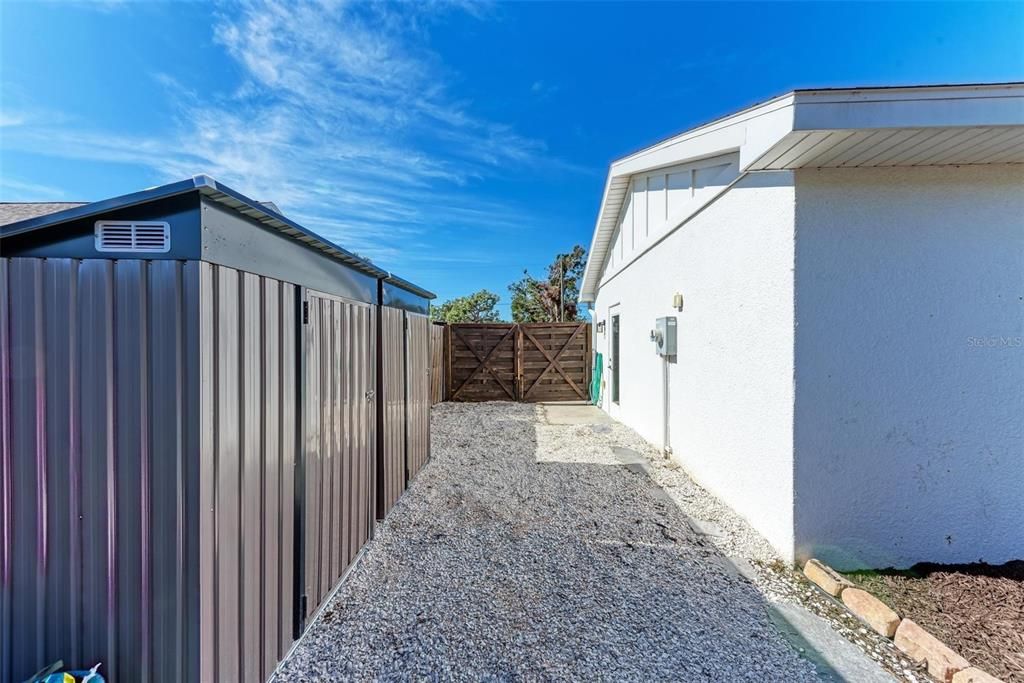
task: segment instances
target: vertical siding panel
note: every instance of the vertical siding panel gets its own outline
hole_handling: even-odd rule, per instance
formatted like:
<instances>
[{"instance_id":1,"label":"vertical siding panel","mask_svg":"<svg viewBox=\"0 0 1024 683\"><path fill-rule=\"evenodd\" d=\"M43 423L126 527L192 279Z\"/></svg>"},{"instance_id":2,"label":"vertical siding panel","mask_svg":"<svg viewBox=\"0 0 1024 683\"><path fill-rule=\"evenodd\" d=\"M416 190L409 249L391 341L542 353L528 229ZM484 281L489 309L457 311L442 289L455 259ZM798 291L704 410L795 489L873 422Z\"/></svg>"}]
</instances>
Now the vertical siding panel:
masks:
<instances>
[{"instance_id":1,"label":"vertical siding panel","mask_svg":"<svg viewBox=\"0 0 1024 683\"><path fill-rule=\"evenodd\" d=\"M356 360L357 372L360 380L353 398L355 405L354 427L358 441L357 475L354 479L354 494L353 527L356 531L356 553L368 541L368 526L366 517L369 462L371 451L373 423L369 418L367 393L373 385L372 376L373 359L368 352L371 330L369 323L370 307L360 306L355 309L356 314L353 335L352 353Z\"/></svg>"},{"instance_id":2,"label":"vertical siding panel","mask_svg":"<svg viewBox=\"0 0 1024 683\"><path fill-rule=\"evenodd\" d=\"M10 259L0 258L0 680L12 680L14 651L12 647L12 556L13 550L12 527L12 450L11 376L12 368L10 360L11 349L10 300L12 291L9 279Z\"/></svg>"},{"instance_id":3,"label":"vertical siding panel","mask_svg":"<svg viewBox=\"0 0 1024 683\"><path fill-rule=\"evenodd\" d=\"M198 346L200 351L198 376L199 382L199 426L198 435L200 450L198 462L199 515L197 520L199 532L199 619L198 623L200 650L199 663L199 678L204 681L215 680L218 674L218 631L217 552L216 548L217 526L217 456L219 425L218 380L219 364L216 360L218 351L218 310L219 288L216 268L208 263L196 264L199 294Z\"/></svg>"},{"instance_id":4,"label":"vertical siding panel","mask_svg":"<svg viewBox=\"0 0 1024 683\"><path fill-rule=\"evenodd\" d=\"M372 493L375 487L374 475L376 440L376 402L364 393L364 400L360 403L363 407L363 427L360 431L364 438L363 451L364 471L362 481L363 502L362 509L363 531L362 540L364 544L371 538L374 524L374 501ZM367 306L364 310L364 330L363 337L365 341L363 357L366 376L365 387L367 391L376 390L376 338L375 309Z\"/></svg>"},{"instance_id":5,"label":"vertical siding panel","mask_svg":"<svg viewBox=\"0 0 1024 683\"><path fill-rule=\"evenodd\" d=\"M66 583L69 603L69 622L67 626L70 642L70 657L73 662L82 661L81 641L83 620L81 596L85 588L82 582L82 497L81 406L79 389L83 371L80 355L80 319L80 260L69 260L68 310L62 324L67 326L69 367L68 374L67 399L69 407L68 424L68 523L70 536L68 547L69 558L68 562L69 572Z\"/></svg>"},{"instance_id":6,"label":"vertical siding panel","mask_svg":"<svg viewBox=\"0 0 1024 683\"><path fill-rule=\"evenodd\" d=\"M263 549L261 545L262 513L262 410L261 406L263 365L261 342L263 335L262 298L260 277L246 272L242 277L242 293L241 342L243 409L241 467L242 538L241 597L242 658L240 667L245 681L259 680L262 660L260 619L262 599L261 590L263 567L261 560Z\"/></svg>"},{"instance_id":7,"label":"vertical siding panel","mask_svg":"<svg viewBox=\"0 0 1024 683\"><path fill-rule=\"evenodd\" d=\"M264 575L261 590L261 631L262 653L261 679L265 680L273 670L279 656L280 628L280 585L281 479L280 409L282 384L280 380L281 356L280 282L268 278L263 281L262 313L263 317L263 381L261 403L263 410L263 493L262 558Z\"/></svg>"},{"instance_id":8,"label":"vertical siding panel","mask_svg":"<svg viewBox=\"0 0 1024 683\"><path fill-rule=\"evenodd\" d=\"M339 458L338 515L339 533L337 539L338 568L332 579L332 583L338 579L349 563L352 544L349 515L352 458L351 391L353 380L351 372L351 358L349 334L352 305L347 303L335 302L335 307L338 313L338 342L335 346L332 362L337 371L335 379L339 406L339 411L336 422L339 433Z\"/></svg>"},{"instance_id":9,"label":"vertical siding panel","mask_svg":"<svg viewBox=\"0 0 1024 683\"><path fill-rule=\"evenodd\" d=\"M208 409L212 408L209 396L205 394L210 389L211 325L201 326L204 316L209 323L211 311L210 265L191 260L180 267L183 292L180 310L182 325L177 366L184 368L184 382L179 407L179 424L180 442L177 465L178 497L176 502L178 521L175 538L177 569L177 594L181 596L178 607L178 633L179 651L183 653L179 680L204 680L203 655L210 657L209 647L202 637L210 636L208 624L203 621L204 605L210 603L212 583L202 571L205 561L207 570L212 569L212 563L203 551L203 541L210 542L212 526L204 526L201 520L213 518L203 506L205 492L208 504L213 480L211 463L212 433Z\"/></svg>"},{"instance_id":10,"label":"vertical siding panel","mask_svg":"<svg viewBox=\"0 0 1024 683\"><path fill-rule=\"evenodd\" d=\"M331 394L329 420L331 457L330 462L331 476L329 494L330 527L331 531L327 538L327 553L330 558L328 578L324 588L324 594L328 592L340 573L343 560L343 547L345 543L344 528L344 476L345 454L342 447L344 428L344 408L345 400L340 382L341 369L339 347L342 343L343 327L343 305L333 300L328 303L331 311L330 340L326 362L329 369L329 379Z\"/></svg>"},{"instance_id":11,"label":"vertical siding panel","mask_svg":"<svg viewBox=\"0 0 1024 683\"><path fill-rule=\"evenodd\" d=\"M403 312L397 308L382 307L381 341L383 357L382 406L384 411L383 420L383 442L384 446L383 471L379 475L384 481L384 498L380 503L378 512L380 517L386 516L405 488L406 466L405 441L405 400L404 337Z\"/></svg>"},{"instance_id":12,"label":"vertical siding panel","mask_svg":"<svg viewBox=\"0 0 1024 683\"><path fill-rule=\"evenodd\" d=\"M145 672L148 637L148 607L143 592L146 588L143 557L148 552L146 531L148 515L146 485L148 454L148 414L146 304L145 262L132 260L115 261L115 377L116 451L114 471L116 496L119 513L115 514L116 600L118 611L117 652L118 676L131 680L145 680L149 672Z\"/></svg>"},{"instance_id":13,"label":"vertical siding panel","mask_svg":"<svg viewBox=\"0 0 1024 683\"><path fill-rule=\"evenodd\" d=\"M349 559L350 564L365 542L363 535L362 506L364 485L363 480L365 472L364 460L367 447L367 425L365 421L364 407L366 403L365 393L368 388L367 361L364 351L367 332L365 325L366 306L352 306L349 333L349 347L346 353L351 368L352 378L351 400L352 458L352 474L349 488L351 497L349 509L350 520L349 525L352 541Z\"/></svg>"},{"instance_id":14,"label":"vertical siding panel","mask_svg":"<svg viewBox=\"0 0 1024 683\"><path fill-rule=\"evenodd\" d=\"M320 329L319 352L319 401L318 405L320 445L318 451L318 505L313 515L318 518L318 533L315 541L317 548L317 581L315 593L315 602L311 605L311 609L320 603L328 584L328 574L329 556L325 552L330 532L330 508L331 500L329 490L332 457L332 424L330 419L331 381L329 357L330 349L331 307L329 301L318 300L318 325Z\"/></svg>"},{"instance_id":15,"label":"vertical siding panel","mask_svg":"<svg viewBox=\"0 0 1024 683\"><path fill-rule=\"evenodd\" d=\"M362 455L364 459L364 496L362 496L362 542L366 543L373 535L373 524L376 502L374 495L377 485L377 400L370 400L369 395L362 403L362 416L366 438ZM368 306L366 310L366 328L367 346L362 356L366 365L367 379L366 388L377 392L377 354L373 352L377 338L376 309Z\"/></svg>"},{"instance_id":16,"label":"vertical siding panel","mask_svg":"<svg viewBox=\"0 0 1024 683\"><path fill-rule=\"evenodd\" d=\"M182 520L179 505L183 483L180 475L183 453L181 422L184 403L185 369L182 365L183 325L182 314L183 296L181 263L174 261L154 261L149 268L149 284L150 302L148 322L151 358L149 384L153 389L150 405L152 469L147 487L151 490L152 585L157 588L152 595L152 636L157 646L153 654L153 670L156 678L184 680L185 674L181 667L184 661L179 625L182 621L181 604L185 598L180 581L182 557L179 543Z\"/></svg>"},{"instance_id":17,"label":"vertical siding panel","mask_svg":"<svg viewBox=\"0 0 1024 683\"><path fill-rule=\"evenodd\" d=\"M305 414L306 420L306 440L304 456L305 483L306 491L304 504L305 518L305 593L307 599L303 616L307 618L317 603L319 582L320 517L321 509L319 493L319 481L321 453L320 429L322 418L320 391L321 365L320 333L322 320L320 300L308 296L309 323L306 327L307 351L305 355L307 360L306 377L308 388Z\"/></svg>"},{"instance_id":18,"label":"vertical siding panel","mask_svg":"<svg viewBox=\"0 0 1024 683\"><path fill-rule=\"evenodd\" d=\"M296 453L296 407L297 387L295 374L296 368L296 336L297 320L295 302L296 290L292 285L284 284L281 289L281 319L280 342L281 353L280 378L281 383L280 426L281 477L280 498L281 519L280 530L280 593L281 597L279 657L283 656L293 640L294 580L294 568L293 555L295 550L294 525L294 504Z\"/></svg>"},{"instance_id":19,"label":"vertical siding panel","mask_svg":"<svg viewBox=\"0 0 1024 683\"><path fill-rule=\"evenodd\" d=\"M362 336L366 335L365 330L361 325L364 306L349 306L347 343L345 357L350 369L349 391L350 405L348 410L351 477L348 486L349 502L346 508L348 519L347 527L349 531L351 542L348 558L349 565L362 545L361 500L363 468L362 462L364 453L364 425L362 411L362 406L365 401L361 395L364 390L365 379Z\"/></svg>"},{"instance_id":20,"label":"vertical siding panel","mask_svg":"<svg viewBox=\"0 0 1024 683\"><path fill-rule=\"evenodd\" d=\"M110 523L116 510L109 474L114 450L113 335L113 297L114 285L112 261L89 260L81 262L78 312L79 350L82 372L78 390L81 409L82 553L81 558L83 591L80 597L82 606L82 662L104 661L104 674L113 677L114 653L113 631L116 623L112 590L114 565L112 561ZM95 626L105 621L105 628Z\"/></svg>"},{"instance_id":21,"label":"vertical siding panel","mask_svg":"<svg viewBox=\"0 0 1024 683\"><path fill-rule=\"evenodd\" d=\"M40 504L42 497L40 472L45 466L42 438L39 428L43 422L43 376L39 375L41 363L36 356L41 344L38 338L42 325L39 313L42 309L42 272L40 260L12 259L10 263L10 287L14 293L10 300L11 368L11 450L16 455L12 463L12 508L17 511L12 517L12 584L18 588L12 591L11 602L16 621L12 633L14 642L11 650L17 655L32 662L44 660L45 633L41 602L46 591L39 572L45 571L45 521Z\"/></svg>"},{"instance_id":22,"label":"vertical siding panel","mask_svg":"<svg viewBox=\"0 0 1024 683\"><path fill-rule=\"evenodd\" d=\"M215 552L217 611L216 619L218 668L216 680L236 680L240 678L241 647L240 638L240 533L240 419L239 405L241 401L239 370L241 355L239 335L239 275L236 270L217 266L217 285L218 295L215 322L217 333L216 363L217 383L215 399L218 407L215 473Z\"/></svg>"},{"instance_id":23,"label":"vertical siding panel","mask_svg":"<svg viewBox=\"0 0 1024 683\"><path fill-rule=\"evenodd\" d=\"M74 339L73 269L77 269L70 259L48 259L42 263L43 271L43 348L45 371L45 408L40 417L45 428L46 471L47 563L45 569L46 615L45 659L49 661L60 659L73 659L74 628L77 623L73 616L73 606L78 593L71 580L75 556L72 552L72 538L77 527L77 518L71 517L73 462L71 456L71 379L73 372L72 358Z\"/></svg>"}]
</instances>

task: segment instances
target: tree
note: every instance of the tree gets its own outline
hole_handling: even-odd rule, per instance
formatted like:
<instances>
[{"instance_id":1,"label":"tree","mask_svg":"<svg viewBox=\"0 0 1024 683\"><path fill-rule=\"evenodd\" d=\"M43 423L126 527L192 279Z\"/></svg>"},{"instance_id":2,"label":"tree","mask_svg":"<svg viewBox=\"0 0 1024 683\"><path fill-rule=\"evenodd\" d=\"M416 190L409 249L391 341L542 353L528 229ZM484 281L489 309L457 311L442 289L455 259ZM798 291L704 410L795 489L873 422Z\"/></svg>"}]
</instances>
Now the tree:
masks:
<instances>
[{"instance_id":1,"label":"tree","mask_svg":"<svg viewBox=\"0 0 1024 683\"><path fill-rule=\"evenodd\" d=\"M499 300L499 296L484 289L470 295L454 298L447 301L440 306L431 306L431 316L433 320L449 323L480 322L496 322L500 320L499 314L496 308Z\"/></svg>"},{"instance_id":2,"label":"tree","mask_svg":"<svg viewBox=\"0 0 1024 683\"><path fill-rule=\"evenodd\" d=\"M537 279L524 270L523 278L510 285L512 320L519 323L534 322L582 321L578 305L579 287L586 264L586 250L580 245L575 245L570 252L557 254L553 262L549 265L546 279Z\"/></svg>"}]
</instances>

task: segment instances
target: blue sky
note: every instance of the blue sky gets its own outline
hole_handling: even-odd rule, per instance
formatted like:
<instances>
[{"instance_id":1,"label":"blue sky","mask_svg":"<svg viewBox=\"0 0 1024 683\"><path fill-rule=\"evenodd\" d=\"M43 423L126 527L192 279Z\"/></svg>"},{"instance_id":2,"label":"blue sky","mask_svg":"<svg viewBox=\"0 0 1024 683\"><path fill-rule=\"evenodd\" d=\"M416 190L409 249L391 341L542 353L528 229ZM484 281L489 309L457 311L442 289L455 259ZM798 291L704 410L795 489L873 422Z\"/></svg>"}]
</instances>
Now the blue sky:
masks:
<instances>
[{"instance_id":1,"label":"blue sky","mask_svg":"<svg viewBox=\"0 0 1024 683\"><path fill-rule=\"evenodd\" d=\"M514 3L251 3L104 2L77 4L1 2L0 9L0 200L95 200L206 172L255 199L272 200L297 221L446 298L485 287L503 295L525 267L539 275L555 252L589 241L609 161L671 134L796 87L876 85L1024 80L1024 3L884 4Z\"/></svg>"}]
</instances>

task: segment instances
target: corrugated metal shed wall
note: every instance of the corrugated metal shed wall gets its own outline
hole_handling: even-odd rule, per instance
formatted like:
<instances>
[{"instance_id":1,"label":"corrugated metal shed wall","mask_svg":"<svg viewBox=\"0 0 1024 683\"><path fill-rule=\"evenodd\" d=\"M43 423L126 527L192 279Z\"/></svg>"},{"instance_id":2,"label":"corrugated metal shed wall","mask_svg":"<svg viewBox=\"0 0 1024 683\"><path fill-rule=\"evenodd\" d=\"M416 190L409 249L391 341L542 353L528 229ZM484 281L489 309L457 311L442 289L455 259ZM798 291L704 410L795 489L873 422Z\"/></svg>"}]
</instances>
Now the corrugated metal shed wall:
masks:
<instances>
[{"instance_id":1,"label":"corrugated metal shed wall","mask_svg":"<svg viewBox=\"0 0 1024 683\"><path fill-rule=\"evenodd\" d=\"M304 457L305 572L306 618L320 606L370 537L374 521L372 493L375 479L376 419L373 397L375 357L373 350L375 333L372 307L309 291L306 342L305 452Z\"/></svg>"},{"instance_id":2,"label":"corrugated metal shed wall","mask_svg":"<svg viewBox=\"0 0 1024 683\"><path fill-rule=\"evenodd\" d=\"M295 444L295 288L289 284L200 262L124 260L2 259L1 361L3 365L2 550L2 680L21 680L58 658L75 667L102 661L105 674L113 680L256 680L266 678L293 640L293 523Z\"/></svg>"},{"instance_id":3,"label":"corrugated metal shed wall","mask_svg":"<svg viewBox=\"0 0 1024 683\"><path fill-rule=\"evenodd\" d=\"M198 678L198 641L195 633L200 603L195 566L198 520L186 501L197 499L198 474L188 455L197 451L200 406L187 398L198 388L198 264L176 261L37 259L0 259L0 362L2 366L2 506L0 674L1 680L21 680L60 657L70 666L103 661L105 675L114 680L177 680Z\"/></svg>"},{"instance_id":4,"label":"corrugated metal shed wall","mask_svg":"<svg viewBox=\"0 0 1024 683\"><path fill-rule=\"evenodd\" d=\"M2 366L0 500L0 680L21 680L58 658L75 667L102 661L108 677L117 680L265 680L292 642L295 608L294 573L297 422L296 331L301 313L295 285L205 262L0 258L0 362ZM307 616L321 603L370 536L373 520L375 405L367 394L374 386L375 331L372 306L310 294L311 315L307 404L305 506ZM392 504L405 487L405 452L403 312L386 308L385 362L391 451L389 492Z\"/></svg>"},{"instance_id":5,"label":"corrugated metal shed wall","mask_svg":"<svg viewBox=\"0 0 1024 683\"><path fill-rule=\"evenodd\" d=\"M386 516L404 490L406 481L405 442L405 389L404 330L403 311L393 307L380 306L381 328L382 379L381 385L382 435L377 516L382 519Z\"/></svg>"},{"instance_id":6,"label":"corrugated metal shed wall","mask_svg":"<svg viewBox=\"0 0 1024 683\"><path fill-rule=\"evenodd\" d=\"M265 680L293 641L294 479L296 455L296 405L295 346L297 318L295 285L203 262L199 264L199 298L201 443L198 451L199 487L199 567L201 668L198 680Z\"/></svg>"},{"instance_id":7,"label":"corrugated metal shed wall","mask_svg":"<svg viewBox=\"0 0 1024 683\"><path fill-rule=\"evenodd\" d=\"M410 480L416 476L429 457L430 447L430 388L431 378L430 369L431 323L427 316L409 313L405 313L407 326L406 341L406 362L407 402L406 411L407 457L408 476Z\"/></svg>"}]
</instances>

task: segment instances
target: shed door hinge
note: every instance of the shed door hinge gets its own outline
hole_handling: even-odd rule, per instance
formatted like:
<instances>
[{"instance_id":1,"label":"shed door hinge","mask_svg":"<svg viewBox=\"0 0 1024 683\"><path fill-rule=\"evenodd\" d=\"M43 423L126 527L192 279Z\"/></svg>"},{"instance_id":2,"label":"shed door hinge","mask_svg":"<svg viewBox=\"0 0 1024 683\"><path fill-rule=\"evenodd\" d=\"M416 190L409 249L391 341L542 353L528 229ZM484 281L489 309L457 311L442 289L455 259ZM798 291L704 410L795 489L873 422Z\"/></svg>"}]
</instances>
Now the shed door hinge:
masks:
<instances>
[{"instance_id":1,"label":"shed door hinge","mask_svg":"<svg viewBox=\"0 0 1024 683\"><path fill-rule=\"evenodd\" d=\"M308 301L304 301L302 309L302 324L309 324L309 305Z\"/></svg>"}]
</instances>

